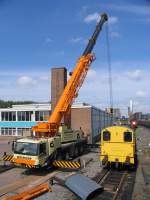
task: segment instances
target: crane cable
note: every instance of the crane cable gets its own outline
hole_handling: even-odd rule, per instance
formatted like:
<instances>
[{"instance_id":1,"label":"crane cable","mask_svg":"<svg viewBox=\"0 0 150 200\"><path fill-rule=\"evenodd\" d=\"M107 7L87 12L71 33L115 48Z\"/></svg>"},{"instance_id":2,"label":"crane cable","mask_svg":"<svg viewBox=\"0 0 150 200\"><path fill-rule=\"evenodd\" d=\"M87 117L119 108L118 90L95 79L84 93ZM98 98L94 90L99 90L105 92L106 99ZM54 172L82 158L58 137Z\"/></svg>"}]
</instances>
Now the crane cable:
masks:
<instances>
[{"instance_id":1,"label":"crane cable","mask_svg":"<svg viewBox=\"0 0 150 200\"><path fill-rule=\"evenodd\" d=\"M106 26L106 48L107 54L108 70L108 76L109 90L110 106L110 111L112 114L113 116L113 93L112 78L112 72L111 57L110 48L109 33L109 24L107 21L105 28Z\"/></svg>"}]
</instances>

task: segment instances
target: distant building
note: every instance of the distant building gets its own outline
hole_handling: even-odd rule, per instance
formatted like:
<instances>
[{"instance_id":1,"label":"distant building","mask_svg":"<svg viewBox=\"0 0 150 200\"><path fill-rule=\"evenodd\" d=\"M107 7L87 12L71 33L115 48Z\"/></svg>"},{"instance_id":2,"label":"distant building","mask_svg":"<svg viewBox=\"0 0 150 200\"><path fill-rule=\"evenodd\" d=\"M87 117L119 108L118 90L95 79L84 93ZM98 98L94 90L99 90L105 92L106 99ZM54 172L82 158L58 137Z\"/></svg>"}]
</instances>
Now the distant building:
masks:
<instances>
[{"instance_id":1,"label":"distant building","mask_svg":"<svg viewBox=\"0 0 150 200\"><path fill-rule=\"evenodd\" d=\"M121 112L119 108L113 108L113 115L114 119L120 119L121 117ZM111 108L106 108L106 112L111 113Z\"/></svg>"},{"instance_id":2,"label":"distant building","mask_svg":"<svg viewBox=\"0 0 150 200\"><path fill-rule=\"evenodd\" d=\"M142 112L135 112L137 113L133 113L130 117L130 119L134 119L138 120L142 119Z\"/></svg>"},{"instance_id":3,"label":"distant building","mask_svg":"<svg viewBox=\"0 0 150 200\"><path fill-rule=\"evenodd\" d=\"M135 112L137 113L132 114L131 119L133 119L133 118L137 120L150 120L150 113L146 113L144 114L141 112Z\"/></svg>"},{"instance_id":4,"label":"distant building","mask_svg":"<svg viewBox=\"0 0 150 200\"><path fill-rule=\"evenodd\" d=\"M74 129L80 129L80 127L81 127L85 134L85 135L89 137L89 142L92 143L100 139L100 133L103 128L107 127L112 125L112 115L106 112L105 111L91 105L84 103L80 104L73 104L72 108L71 109L71 127Z\"/></svg>"},{"instance_id":5,"label":"distant building","mask_svg":"<svg viewBox=\"0 0 150 200\"><path fill-rule=\"evenodd\" d=\"M145 120L143 119L147 120L150 120L150 113L145 113L147 114L142 114L141 119Z\"/></svg>"},{"instance_id":6,"label":"distant building","mask_svg":"<svg viewBox=\"0 0 150 200\"><path fill-rule=\"evenodd\" d=\"M27 104L23 105L13 105L12 108L1 108L0 111L0 135L6 136L4 135L11 136L21 136L25 135L22 133L26 132L26 133L30 131L32 126L34 126L37 122L44 121L45 121L48 116L49 116L51 112L51 108L50 104Z\"/></svg>"}]
</instances>

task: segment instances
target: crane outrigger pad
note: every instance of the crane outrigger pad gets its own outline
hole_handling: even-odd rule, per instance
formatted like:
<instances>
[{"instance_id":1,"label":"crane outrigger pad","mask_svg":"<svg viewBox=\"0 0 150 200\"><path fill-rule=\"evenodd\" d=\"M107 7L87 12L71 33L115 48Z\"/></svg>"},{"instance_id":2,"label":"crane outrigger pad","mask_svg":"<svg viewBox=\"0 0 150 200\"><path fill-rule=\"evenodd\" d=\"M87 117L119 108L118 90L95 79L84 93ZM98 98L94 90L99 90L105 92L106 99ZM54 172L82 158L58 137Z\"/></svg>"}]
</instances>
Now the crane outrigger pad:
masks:
<instances>
[{"instance_id":1,"label":"crane outrigger pad","mask_svg":"<svg viewBox=\"0 0 150 200\"><path fill-rule=\"evenodd\" d=\"M55 167L67 169L80 169L81 168L81 164L80 161L72 161L60 160L56 160L51 164Z\"/></svg>"},{"instance_id":2,"label":"crane outrigger pad","mask_svg":"<svg viewBox=\"0 0 150 200\"><path fill-rule=\"evenodd\" d=\"M14 195L9 197L3 198L3 200L29 200L39 196L47 192L52 192L52 190L47 183L43 183L45 184L42 184L33 188L29 189L28 190L23 192L19 194Z\"/></svg>"}]
</instances>

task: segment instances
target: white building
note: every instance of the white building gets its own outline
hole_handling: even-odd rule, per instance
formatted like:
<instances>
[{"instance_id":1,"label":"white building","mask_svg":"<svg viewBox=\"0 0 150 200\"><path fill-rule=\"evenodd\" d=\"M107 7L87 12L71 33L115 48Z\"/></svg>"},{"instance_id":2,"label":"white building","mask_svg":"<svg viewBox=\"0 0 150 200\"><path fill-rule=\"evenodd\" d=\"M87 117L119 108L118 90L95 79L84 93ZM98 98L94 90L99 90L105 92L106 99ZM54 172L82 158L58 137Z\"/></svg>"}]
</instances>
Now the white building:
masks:
<instances>
[{"instance_id":1,"label":"white building","mask_svg":"<svg viewBox=\"0 0 150 200\"><path fill-rule=\"evenodd\" d=\"M46 103L42 104L33 104L17 105L13 105L12 108L1 108L0 111L0 135L15 136L21 136L23 135L23 131L28 131L32 126L36 125L37 122L46 121L47 117L49 116L51 111L51 107L50 104L44 104Z\"/></svg>"},{"instance_id":2,"label":"white building","mask_svg":"<svg viewBox=\"0 0 150 200\"><path fill-rule=\"evenodd\" d=\"M47 121L47 120L51 113L51 106L52 105L43 103L44 104L33 104L17 105L13 105L12 108L0 109L0 135L5 136L17 136L30 135L30 133L31 127L37 124L37 122ZM81 128L79 127L81 127L85 134L90 136L90 141L92 142L100 139L100 133L103 128L111 125L112 123L112 118L110 114L100 109L88 104L83 103L81 104L73 104L71 112L71 127L76 130Z\"/></svg>"}]
</instances>

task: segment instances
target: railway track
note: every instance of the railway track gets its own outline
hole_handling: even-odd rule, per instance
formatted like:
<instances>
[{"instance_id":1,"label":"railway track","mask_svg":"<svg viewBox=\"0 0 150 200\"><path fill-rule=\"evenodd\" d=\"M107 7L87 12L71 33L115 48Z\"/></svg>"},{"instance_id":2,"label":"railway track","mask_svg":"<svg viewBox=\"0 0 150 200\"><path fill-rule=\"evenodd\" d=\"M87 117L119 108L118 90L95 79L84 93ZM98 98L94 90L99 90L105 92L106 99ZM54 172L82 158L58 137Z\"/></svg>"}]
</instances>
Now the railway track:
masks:
<instances>
[{"instance_id":1,"label":"railway track","mask_svg":"<svg viewBox=\"0 0 150 200\"><path fill-rule=\"evenodd\" d=\"M101 173L97 174L98 175L93 178L94 182L95 181L99 184L104 187L104 189L102 193L92 199L93 200L110 200L123 199L122 196L123 196L125 192L126 191L122 189L127 187L125 186L128 185L128 181L130 180L131 176L131 172L126 170L118 171L120 170L107 169L103 169ZM128 194L128 197L125 199L131 199L132 191L130 191L130 198ZM134 177L132 172L132 180L134 180L135 176Z\"/></svg>"}]
</instances>

